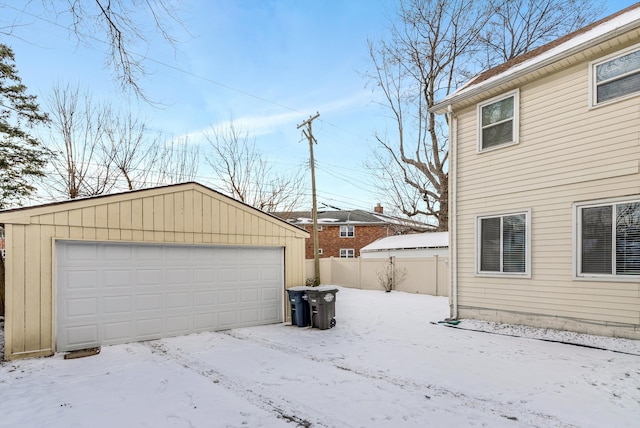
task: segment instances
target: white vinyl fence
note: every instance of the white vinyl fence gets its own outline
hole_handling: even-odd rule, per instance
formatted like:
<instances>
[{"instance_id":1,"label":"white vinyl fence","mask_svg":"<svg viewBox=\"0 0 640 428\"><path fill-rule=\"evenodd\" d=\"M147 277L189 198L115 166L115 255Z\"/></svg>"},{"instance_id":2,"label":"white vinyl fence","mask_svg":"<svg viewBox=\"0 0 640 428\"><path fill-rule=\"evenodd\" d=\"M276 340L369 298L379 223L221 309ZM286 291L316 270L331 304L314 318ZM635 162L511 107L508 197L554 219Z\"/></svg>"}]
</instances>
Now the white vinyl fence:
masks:
<instances>
[{"instance_id":1,"label":"white vinyl fence","mask_svg":"<svg viewBox=\"0 0 640 428\"><path fill-rule=\"evenodd\" d=\"M449 296L449 275L448 258L440 256L417 258L400 258L394 257L379 259L355 258L320 258L320 275L321 283L361 289L385 290L383 283L387 278L395 279L395 290L412 293L417 293L438 296ZM312 278L314 274L314 259L307 259L305 265L307 278Z\"/></svg>"}]
</instances>

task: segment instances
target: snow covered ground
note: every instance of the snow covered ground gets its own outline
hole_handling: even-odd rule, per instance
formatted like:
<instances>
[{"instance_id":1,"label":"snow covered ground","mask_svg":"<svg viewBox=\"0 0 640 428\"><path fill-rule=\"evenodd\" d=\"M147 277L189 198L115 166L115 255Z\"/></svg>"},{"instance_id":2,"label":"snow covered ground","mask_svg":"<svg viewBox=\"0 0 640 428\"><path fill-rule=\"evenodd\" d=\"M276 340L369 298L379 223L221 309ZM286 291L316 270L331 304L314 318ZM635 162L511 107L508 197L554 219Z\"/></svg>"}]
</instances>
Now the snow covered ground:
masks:
<instances>
[{"instance_id":1,"label":"snow covered ground","mask_svg":"<svg viewBox=\"0 0 640 428\"><path fill-rule=\"evenodd\" d=\"M65 360L61 354L45 358L0 363L0 427L426 427L430 426L547 427L637 427L640 419L640 341L595 337L463 320L458 329L436 324L447 316L447 298L340 288L336 302L337 327L329 330L310 329L280 324L106 347L97 356ZM581 341L586 347L548 341ZM515 336L539 335L546 341Z\"/></svg>"}]
</instances>

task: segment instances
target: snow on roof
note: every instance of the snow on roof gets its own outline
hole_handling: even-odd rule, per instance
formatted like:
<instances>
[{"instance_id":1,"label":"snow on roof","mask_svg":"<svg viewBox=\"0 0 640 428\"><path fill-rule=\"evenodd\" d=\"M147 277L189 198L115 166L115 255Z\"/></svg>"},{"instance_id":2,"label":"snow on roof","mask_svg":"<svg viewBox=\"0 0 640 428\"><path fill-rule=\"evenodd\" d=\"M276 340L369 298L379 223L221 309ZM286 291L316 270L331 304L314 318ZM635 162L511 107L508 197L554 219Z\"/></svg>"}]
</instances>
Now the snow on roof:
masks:
<instances>
[{"instance_id":1,"label":"snow on roof","mask_svg":"<svg viewBox=\"0 0 640 428\"><path fill-rule=\"evenodd\" d=\"M640 26L640 4L638 3L628 8L585 27L498 66L481 73L434 105L430 111L442 111L447 105L452 104L483 90L517 77L521 74L525 74L567 57L601 42L605 39L614 37L621 32Z\"/></svg>"},{"instance_id":2,"label":"snow on roof","mask_svg":"<svg viewBox=\"0 0 640 428\"><path fill-rule=\"evenodd\" d=\"M448 232L429 232L423 233L391 236L380 239L364 247L360 250L361 252L374 251L378 251L398 249L436 248L448 247L449 243L448 236Z\"/></svg>"}]
</instances>

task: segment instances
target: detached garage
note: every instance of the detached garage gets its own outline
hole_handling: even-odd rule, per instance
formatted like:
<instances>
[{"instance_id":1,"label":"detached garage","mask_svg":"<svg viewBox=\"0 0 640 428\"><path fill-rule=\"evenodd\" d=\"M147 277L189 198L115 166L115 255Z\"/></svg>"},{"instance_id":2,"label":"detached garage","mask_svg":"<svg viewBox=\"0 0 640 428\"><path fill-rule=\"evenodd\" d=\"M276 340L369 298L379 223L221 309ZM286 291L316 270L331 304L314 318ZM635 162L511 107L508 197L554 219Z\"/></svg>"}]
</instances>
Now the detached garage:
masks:
<instances>
[{"instance_id":1,"label":"detached garage","mask_svg":"<svg viewBox=\"0 0 640 428\"><path fill-rule=\"evenodd\" d=\"M304 255L306 232L279 219L196 183L188 183L5 211L0 212L0 224L4 224L6 238L5 359L51 355L55 352L231 328L283 322L285 307L285 288L304 284Z\"/></svg>"}]
</instances>

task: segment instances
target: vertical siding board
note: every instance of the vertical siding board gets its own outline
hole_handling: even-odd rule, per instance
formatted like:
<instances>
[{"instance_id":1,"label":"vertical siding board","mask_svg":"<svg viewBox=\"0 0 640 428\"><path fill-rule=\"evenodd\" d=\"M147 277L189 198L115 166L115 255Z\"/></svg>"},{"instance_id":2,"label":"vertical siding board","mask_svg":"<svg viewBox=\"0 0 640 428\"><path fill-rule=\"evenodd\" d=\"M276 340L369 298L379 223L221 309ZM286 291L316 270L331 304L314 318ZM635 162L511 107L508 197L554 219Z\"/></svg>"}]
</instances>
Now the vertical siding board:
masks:
<instances>
[{"instance_id":1,"label":"vertical siding board","mask_svg":"<svg viewBox=\"0 0 640 428\"><path fill-rule=\"evenodd\" d=\"M82 226L91 228L95 226L95 219L96 215L95 211L95 207L87 207L82 209Z\"/></svg>"},{"instance_id":2,"label":"vertical siding board","mask_svg":"<svg viewBox=\"0 0 640 428\"><path fill-rule=\"evenodd\" d=\"M203 232L203 197L202 193L198 191L192 192L193 198L193 232L200 234Z\"/></svg>"},{"instance_id":3,"label":"vertical siding board","mask_svg":"<svg viewBox=\"0 0 640 428\"><path fill-rule=\"evenodd\" d=\"M132 201L121 201L120 204L119 215L120 213L120 228L130 230L132 226Z\"/></svg>"},{"instance_id":4,"label":"vertical siding board","mask_svg":"<svg viewBox=\"0 0 640 428\"><path fill-rule=\"evenodd\" d=\"M185 203L186 205L185 196L185 192L179 192L174 195L174 216L175 232L185 232Z\"/></svg>"},{"instance_id":5,"label":"vertical siding board","mask_svg":"<svg viewBox=\"0 0 640 428\"><path fill-rule=\"evenodd\" d=\"M69 211L69 225L72 226L82 226L83 222L82 215L82 210L78 209L74 210Z\"/></svg>"},{"instance_id":6,"label":"vertical siding board","mask_svg":"<svg viewBox=\"0 0 640 428\"><path fill-rule=\"evenodd\" d=\"M96 219L96 227L101 228L107 228L108 226L108 208L106 205L102 204L103 205L98 205L95 207Z\"/></svg>"},{"instance_id":7,"label":"vertical siding board","mask_svg":"<svg viewBox=\"0 0 640 428\"><path fill-rule=\"evenodd\" d=\"M108 228L112 229L116 229L120 228L120 203L111 203L107 205L108 215Z\"/></svg>"},{"instance_id":8,"label":"vertical siding board","mask_svg":"<svg viewBox=\"0 0 640 428\"><path fill-rule=\"evenodd\" d=\"M53 241L52 237L55 229L51 226L41 226L39 237L40 258L41 262L40 266L41 302L41 315L40 319L41 325L41 345L42 349L54 349L53 338L53 329L54 323L53 319L54 309L54 291L53 264L55 264L53 250Z\"/></svg>"},{"instance_id":9,"label":"vertical siding board","mask_svg":"<svg viewBox=\"0 0 640 428\"><path fill-rule=\"evenodd\" d=\"M182 212L183 223L182 227L184 232L192 233L194 230L194 204L193 191L183 192L184 201L183 202L183 214Z\"/></svg>"},{"instance_id":10,"label":"vertical siding board","mask_svg":"<svg viewBox=\"0 0 640 428\"><path fill-rule=\"evenodd\" d=\"M41 268L40 239L40 225L30 225L25 228L25 245L24 249L25 253L24 263L25 271L24 277L25 289L25 350L41 350L41 295L40 272Z\"/></svg>"},{"instance_id":11,"label":"vertical siding board","mask_svg":"<svg viewBox=\"0 0 640 428\"><path fill-rule=\"evenodd\" d=\"M158 228L155 230L161 230L175 232L176 230L176 220L177 214L175 213L176 205L175 194L166 194L163 201L164 223L163 228Z\"/></svg>"},{"instance_id":12,"label":"vertical siding board","mask_svg":"<svg viewBox=\"0 0 640 428\"><path fill-rule=\"evenodd\" d=\"M154 199L151 197L147 197L142 200L143 212L143 220L142 227L144 231L152 231L154 228Z\"/></svg>"},{"instance_id":13,"label":"vertical siding board","mask_svg":"<svg viewBox=\"0 0 640 428\"><path fill-rule=\"evenodd\" d=\"M229 233L228 218L228 206L224 203L219 203L218 226L217 231L214 226L214 233L227 234Z\"/></svg>"},{"instance_id":14,"label":"vertical siding board","mask_svg":"<svg viewBox=\"0 0 640 428\"><path fill-rule=\"evenodd\" d=\"M164 197L160 195L161 196L153 196L153 231L160 231L165 230L165 225L164 218L165 212Z\"/></svg>"},{"instance_id":15,"label":"vertical siding board","mask_svg":"<svg viewBox=\"0 0 640 428\"><path fill-rule=\"evenodd\" d=\"M62 211L64 212L60 212L54 213L54 224L62 226L68 226L69 224L69 216L67 211Z\"/></svg>"},{"instance_id":16,"label":"vertical siding board","mask_svg":"<svg viewBox=\"0 0 640 428\"><path fill-rule=\"evenodd\" d=\"M136 199L131 201L131 228L138 231L143 230L143 199Z\"/></svg>"},{"instance_id":17,"label":"vertical siding board","mask_svg":"<svg viewBox=\"0 0 640 428\"><path fill-rule=\"evenodd\" d=\"M25 226L21 225L13 225L11 228L11 241L9 242L11 251L9 260L11 264L11 268L6 272L7 276L6 278L7 284L10 284L12 297L11 308L11 328L12 332L11 351L13 353L25 351L25 335L26 331L25 326L25 321L27 308L26 303L25 272L26 268L25 263Z\"/></svg>"},{"instance_id":18,"label":"vertical siding board","mask_svg":"<svg viewBox=\"0 0 640 428\"><path fill-rule=\"evenodd\" d=\"M203 230L203 233L210 234L212 231L213 217L212 202L212 198L207 195L203 195L202 202L202 218L203 222L202 226Z\"/></svg>"}]
</instances>

